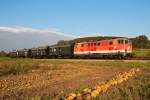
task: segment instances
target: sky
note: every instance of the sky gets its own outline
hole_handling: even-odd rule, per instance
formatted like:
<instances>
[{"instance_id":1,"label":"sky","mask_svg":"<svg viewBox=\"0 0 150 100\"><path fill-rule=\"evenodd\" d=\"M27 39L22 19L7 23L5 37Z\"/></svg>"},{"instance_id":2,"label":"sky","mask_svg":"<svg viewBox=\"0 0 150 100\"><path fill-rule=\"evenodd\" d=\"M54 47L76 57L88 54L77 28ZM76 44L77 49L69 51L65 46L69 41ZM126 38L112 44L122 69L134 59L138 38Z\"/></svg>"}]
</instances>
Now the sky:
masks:
<instances>
[{"instance_id":1,"label":"sky","mask_svg":"<svg viewBox=\"0 0 150 100\"><path fill-rule=\"evenodd\" d=\"M4 38L4 33L7 34L17 33L21 34L34 33L39 33L39 31L45 33L49 33L49 39L51 39L51 33L56 33L64 37L65 36L70 37L69 40L73 37L96 36L121 36L134 37L142 34L147 35L150 39L150 27L149 29L150 23L150 0L0 0L0 37L1 41L0 42L4 42L8 40L6 36ZM56 36L56 42L59 40ZM53 43L49 41L48 43ZM4 45L5 43L0 43ZM2 48L5 49L5 46ZM41 34L41 36L43 35L45 34ZM9 40L8 42L7 44L9 44ZM33 37L34 39L34 34ZM20 41L15 41L18 42Z\"/></svg>"}]
</instances>

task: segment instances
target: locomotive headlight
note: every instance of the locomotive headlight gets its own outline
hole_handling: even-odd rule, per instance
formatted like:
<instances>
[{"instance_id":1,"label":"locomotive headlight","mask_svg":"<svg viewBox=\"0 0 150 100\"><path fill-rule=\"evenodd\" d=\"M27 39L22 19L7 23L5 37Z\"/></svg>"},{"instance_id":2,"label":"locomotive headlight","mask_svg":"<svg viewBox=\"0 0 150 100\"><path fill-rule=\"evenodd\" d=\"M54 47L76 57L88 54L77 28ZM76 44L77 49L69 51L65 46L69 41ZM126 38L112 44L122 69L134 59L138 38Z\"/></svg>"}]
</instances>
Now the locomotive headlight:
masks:
<instances>
[{"instance_id":1,"label":"locomotive headlight","mask_svg":"<svg viewBox=\"0 0 150 100\"><path fill-rule=\"evenodd\" d=\"M116 49L116 46L112 47L115 49Z\"/></svg>"}]
</instances>

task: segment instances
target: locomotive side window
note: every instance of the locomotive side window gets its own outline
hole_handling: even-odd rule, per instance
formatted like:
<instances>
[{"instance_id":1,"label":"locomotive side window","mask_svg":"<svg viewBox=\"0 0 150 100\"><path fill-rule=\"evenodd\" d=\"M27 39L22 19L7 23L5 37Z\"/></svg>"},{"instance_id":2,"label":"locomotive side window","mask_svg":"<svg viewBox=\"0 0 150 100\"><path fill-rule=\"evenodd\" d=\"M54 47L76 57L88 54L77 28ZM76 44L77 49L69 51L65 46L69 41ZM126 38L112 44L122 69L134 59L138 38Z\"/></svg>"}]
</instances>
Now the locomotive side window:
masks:
<instances>
[{"instance_id":1,"label":"locomotive side window","mask_svg":"<svg viewBox=\"0 0 150 100\"><path fill-rule=\"evenodd\" d=\"M81 47L84 47L84 44L81 44Z\"/></svg>"},{"instance_id":2,"label":"locomotive side window","mask_svg":"<svg viewBox=\"0 0 150 100\"><path fill-rule=\"evenodd\" d=\"M124 42L124 40L121 40L121 44L125 43Z\"/></svg>"},{"instance_id":3,"label":"locomotive side window","mask_svg":"<svg viewBox=\"0 0 150 100\"><path fill-rule=\"evenodd\" d=\"M112 45L114 43L111 41L110 40L109 45Z\"/></svg>"},{"instance_id":4,"label":"locomotive side window","mask_svg":"<svg viewBox=\"0 0 150 100\"><path fill-rule=\"evenodd\" d=\"M122 43L120 42L122 41L118 40L118 44Z\"/></svg>"},{"instance_id":5,"label":"locomotive side window","mask_svg":"<svg viewBox=\"0 0 150 100\"><path fill-rule=\"evenodd\" d=\"M128 44L128 40L125 40L125 44Z\"/></svg>"},{"instance_id":6,"label":"locomotive side window","mask_svg":"<svg viewBox=\"0 0 150 100\"><path fill-rule=\"evenodd\" d=\"M97 46L100 46L100 43L97 43Z\"/></svg>"}]
</instances>

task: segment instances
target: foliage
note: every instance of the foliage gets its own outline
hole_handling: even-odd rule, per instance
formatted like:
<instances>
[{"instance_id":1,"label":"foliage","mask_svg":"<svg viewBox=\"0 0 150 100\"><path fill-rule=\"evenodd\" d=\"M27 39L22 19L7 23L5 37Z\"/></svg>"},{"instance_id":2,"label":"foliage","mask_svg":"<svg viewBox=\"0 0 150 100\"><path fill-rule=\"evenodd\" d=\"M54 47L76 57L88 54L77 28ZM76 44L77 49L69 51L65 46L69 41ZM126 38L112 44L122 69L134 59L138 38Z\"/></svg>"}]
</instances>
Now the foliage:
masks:
<instances>
[{"instance_id":1,"label":"foliage","mask_svg":"<svg viewBox=\"0 0 150 100\"><path fill-rule=\"evenodd\" d=\"M149 45L150 41L149 42L148 37L144 35L141 35L137 37L132 39L133 47L136 48L148 48L150 44Z\"/></svg>"},{"instance_id":2,"label":"foliage","mask_svg":"<svg viewBox=\"0 0 150 100\"><path fill-rule=\"evenodd\" d=\"M134 49L133 51L134 55L132 59L145 59L149 60L150 58L150 49Z\"/></svg>"},{"instance_id":3,"label":"foliage","mask_svg":"<svg viewBox=\"0 0 150 100\"><path fill-rule=\"evenodd\" d=\"M78 38L71 40L67 41L63 40L58 41L57 45L62 44L66 44L71 43L69 44L73 43L83 42L87 41L85 42L92 41L97 41L105 39L109 39L118 38L120 37L110 36L98 36L96 37L88 37Z\"/></svg>"},{"instance_id":4,"label":"foliage","mask_svg":"<svg viewBox=\"0 0 150 100\"><path fill-rule=\"evenodd\" d=\"M13 59L13 60L9 58L0 58L1 63L0 64L0 76L14 75L25 74L36 71L40 70L41 71L49 70L53 70L53 71L61 69L58 65L53 64L52 66L48 67L43 66L41 63L35 60L27 59Z\"/></svg>"},{"instance_id":5,"label":"foliage","mask_svg":"<svg viewBox=\"0 0 150 100\"><path fill-rule=\"evenodd\" d=\"M63 40L59 40L57 43L57 45L65 45L69 43L68 41Z\"/></svg>"},{"instance_id":6,"label":"foliage","mask_svg":"<svg viewBox=\"0 0 150 100\"><path fill-rule=\"evenodd\" d=\"M121 37L109 36L111 37L107 36L98 36L96 37L89 37L79 38L67 41L63 40L58 41L57 45L62 45L70 43L71 45L71 43L75 43L89 41L97 41L105 39L108 39L119 38ZM150 41L149 41L147 36L145 35L139 35L138 37L134 38L129 38L131 39L133 44L133 48L150 48Z\"/></svg>"},{"instance_id":7,"label":"foliage","mask_svg":"<svg viewBox=\"0 0 150 100\"><path fill-rule=\"evenodd\" d=\"M33 63L35 64L28 63L14 62L15 61L11 62L3 63L0 65L0 76L10 75L11 74L15 75L27 73L31 71L39 68L38 64L36 63L37 64Z\"/></svg>"}]
</instances>

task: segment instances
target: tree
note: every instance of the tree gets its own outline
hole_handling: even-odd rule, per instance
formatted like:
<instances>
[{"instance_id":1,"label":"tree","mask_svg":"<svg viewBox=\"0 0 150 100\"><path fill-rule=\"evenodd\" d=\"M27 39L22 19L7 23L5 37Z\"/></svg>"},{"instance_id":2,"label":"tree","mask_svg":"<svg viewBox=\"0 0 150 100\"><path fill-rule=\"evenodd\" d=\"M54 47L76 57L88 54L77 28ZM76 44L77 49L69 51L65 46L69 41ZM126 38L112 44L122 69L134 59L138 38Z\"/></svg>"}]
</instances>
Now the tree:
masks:
<instances>
[{"instance_id":1,"label":"tree","mask_svg":"<svg viewBox=\"0 0 150 100\"><path fill-rule=\"evenodd\" d=\"M148 38L146 37L148 36L142 35L141 35L137 37L132 40L133 42L133 46L136 48L148 48L149 42Z\"/></svg>"},{"instance_id":2,"label":"tree","mask_svg":"<svg viewBox=\"0 0 150 100\"><path fill-rule=\"evenodd\" d=\"M57 42L57 45L64 45L68 44L68 41L62 40L61 40Z\"/></svg>"}]
</instances>

